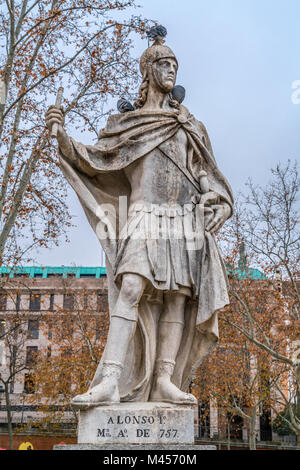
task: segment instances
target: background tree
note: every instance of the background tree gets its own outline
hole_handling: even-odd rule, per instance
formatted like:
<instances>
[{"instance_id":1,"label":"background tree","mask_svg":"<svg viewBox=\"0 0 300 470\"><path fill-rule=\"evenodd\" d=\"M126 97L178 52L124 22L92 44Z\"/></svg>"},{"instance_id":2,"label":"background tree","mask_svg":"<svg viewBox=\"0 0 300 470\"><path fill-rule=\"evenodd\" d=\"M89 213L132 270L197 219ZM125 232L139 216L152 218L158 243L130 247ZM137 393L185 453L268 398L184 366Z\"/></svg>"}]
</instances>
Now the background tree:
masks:
<instances>
[{"instance_id":1,"label":"background tree","mask_svg":"<svg viewBox=\"0 0 300 470\"><path fill-rule=\"evenodd\" d=\"M234 301L235 308L227 308L223 319L248 341L259 348L261 354L267 354L271 370L281 367L284 374L281 381L276 381L276 395L277 405L272 407L276 414L285 407L289 412L289 426L300 437L300 422L295 410L295 404L299 398L300 376L300 295L299 286L300 237L299 178L297 165L290 162L284 167L279 165L271 171L272 180L264 187L255 186L250 180L248 184L248 194L237 206L235 215L229 228L222 234L227 244L228 253L227 262L234 274L241 266L237 267L236 259L237 247L244 241L247 247L247 258L242 269L246 278L251 266L256 266L265 274L266 280L256 284L258 288L252 288L244 282L231 282L231 297Z\"/></svg>"},{"instance_id":2,"label":"background tree","mask_svg":"<svg viewBox=\"0 0 300 470\"><path fill-rule=\"evenodd\" d=\"M67 125L78 132L85 130L96 138L101 121L108 111L109 99L129 95L138 78L137 62L131 55L132 38L135 34L143 35L146 25L142 18L130 14L135 6L135 0L110 1L106 0L77 1L57 0L0 0L0 202L0 264L13 267L31 259L33 249L37 247L48 247L58 243L59 236L65 233L71 222L66 203L66 186L58 165L57 152L50 139L44 123L44 114L49 104L53 104L59 86L63 85L65 90L63 103ZM4 354L24 348L23 319L17 312L15 323L6 320L1 329L1 348ZM16 352L5 359L6 369L1 376L4 388L8 390L13 378L26 364L16 364ZM6 394L10 439L12 443L12 436L9 394ZM0 280L2 292L9 292L9 279L3 276Z\"/></svg>"},{"instance_id":3,"label":"background tree","mask_svg":"<svg viewBox=\"0 0 300 470\"><path fill-rule=\"evenodd\" d=\"M6 315L5 319L1 318L0 331L2 337L0 345L2 350L0 366L0 383L4 389L4 393L8 427L9 445L9 450L13 449L12 407L11 396L14 390L15 382L21 373L27 370L27 385L29 389L32 384L32 367L34 366L36 358L34 352L28 356L26 353L26 342L28 338L28 321L26 317L19 312L14 312L14 314Z\"/></svg>"},{"instance_id":4,"label":"background tree","mask_svg":"<svg viewBox=\"0 0 300 470\"><path fill-rule=\"evenodd\" d=\"M66 187L58 166L56 151L49 139L48 132L45 128L43 116L48 105L54 103L58 87L61 83L65 89L63 105L66 113L66 125L78 130L85 128L97 136L101 119L105 115L107 100L122 95L127 97L138 76L135 58L131 56L132 34L144 34L146 24L139 16L130 16L131 9L135 7L135 0L79 0L75 2L68 0L0 0L0 174L1 179L0 192L0 262L6 265L28 260L33 247L57 245L59 235L65 232L70 223L70 218L65 201Z\"/></svg>"},{"instance_id":5,"label":"background tree","mask_svg":"<svg viewBox=\"0 0 300 470\"><path fill-rule=\"evenodd\" d=\"M67 424L76 424L78 414L70 404L71 399L77 394L86 392L95 372L105 346L108 327L108 307L106 295L97 294L97 305L89 300L90 292L83 290L72 290L71 284L66 279L65 292L65 305L62 309L56 306L54 312L44 315L41 321L44 337L48 337L45 347L39 351L38 360L34 369L35 393L31 395L27 401L36 406L40 416L34 420L33 424L42 428L46 427L48 432L60 430Z\"/></svg>"},{"instance_id":6,"label":"background tree","mask_svg":"<svg viewBox=\"0 0 300 470\"><path fill-rule=\"evenodd\" d=\"M207 358L200 368L194 381L196 392L200 399L208 402L213 401L218 409L219 419L219 429L221 429L222 421L226 431L229 449L231 436L237 417L242 418L242 425L248 424L249 431L248 436L250 450L256 450L256 427L257 421L264 411L277 403L274 393L277 382L281 380L285 371L283 367L272 367L268 354L249 341L226 320L227 315L231 317L236 315L240 318L238 301L233 298L231 304L220 317L220 343L214 352ZM241 427L238 432L242 435ZM239 280L239 283L248 282Z\"/></svg>"},{"instance_id":7,"label":"background tree","mask_svg":"<svg viewBox=\"0 0 300 470\"><path fill-rule=\"evenodd\" d=\"M273 422L273 429L278 435L283 436L292 435L296 435L296 434L290 425L290 413L288 408L286 408L281 412L280 412ZM294 410L295 416L300 419L300 406L298 405L294 405Z\"/></svg>"}]
</instances>

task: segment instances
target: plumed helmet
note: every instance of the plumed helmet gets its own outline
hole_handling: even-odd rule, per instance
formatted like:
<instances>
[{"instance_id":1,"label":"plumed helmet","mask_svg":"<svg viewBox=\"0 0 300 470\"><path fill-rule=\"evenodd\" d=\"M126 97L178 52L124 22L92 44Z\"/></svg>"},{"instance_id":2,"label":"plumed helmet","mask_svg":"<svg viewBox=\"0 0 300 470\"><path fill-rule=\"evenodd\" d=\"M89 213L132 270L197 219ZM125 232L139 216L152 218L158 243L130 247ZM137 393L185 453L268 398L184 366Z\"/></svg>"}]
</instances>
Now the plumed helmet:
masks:
<instances>
[{"instance_id":1,"label":"plumed helmet","mask_svg":"<svg viewBox=\"0 0 300 470\"><path fill-rule=\"evenodd\" d=\"M177 59L170 47L164 45L164 38L167 34L167 29L160 25L158 26L152 27L148 33L148 37L150 40L154 40L154 44L147 48L142 55L140 59L140 70L143 76L149 65L150 66L155 62L161 59L166 58L174 58L178 65Z\"/></svg>"}]
</instances>

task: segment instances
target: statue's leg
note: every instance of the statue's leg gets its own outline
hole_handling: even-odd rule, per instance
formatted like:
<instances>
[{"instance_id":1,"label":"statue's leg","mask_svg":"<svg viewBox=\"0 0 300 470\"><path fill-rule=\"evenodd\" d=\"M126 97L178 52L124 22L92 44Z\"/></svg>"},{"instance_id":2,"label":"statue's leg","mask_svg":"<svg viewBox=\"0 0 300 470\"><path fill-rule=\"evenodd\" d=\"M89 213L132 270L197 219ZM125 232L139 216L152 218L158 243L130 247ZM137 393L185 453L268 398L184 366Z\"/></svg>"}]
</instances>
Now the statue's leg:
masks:
<instances>
[{"instance_id":1,"label":"statue's leg","mask_svg":"<svg viewBox=\"0 0 300 470\"><path fill-rule=\"evenodd\" d=\"M82 395L77 395L71 402L73 406L84 409L93 406L120 402L118 384L124 364L129 343L135 332L137 322L138 310L138 305L145 287L145 280L141 276L134 274L123 274L122 283L118 299L115 306L114 310L111 314L110 324L105 352L105 360L102 365L101 380L99 384L92 386L88 392Z\"/></svg>"},{"instance_id":2,"label":"statue's leg","mask_svg":"<svg viewBox=\"0 0 300 470\"><path fill-rule=\"evenodd\" d=\"M156 401L169 402L179 404L197 404L196 398L191 394L183 392L170 381L173 374L176 357L181 343L184 324L184 315L186 300L186 296L182 294L178 294L170 293L165 296L165 307L160 319L159 324L158 344L157 351L157 356L154 374L154 380L150 398L150 401Z\"/></svg>"}]
</instances>

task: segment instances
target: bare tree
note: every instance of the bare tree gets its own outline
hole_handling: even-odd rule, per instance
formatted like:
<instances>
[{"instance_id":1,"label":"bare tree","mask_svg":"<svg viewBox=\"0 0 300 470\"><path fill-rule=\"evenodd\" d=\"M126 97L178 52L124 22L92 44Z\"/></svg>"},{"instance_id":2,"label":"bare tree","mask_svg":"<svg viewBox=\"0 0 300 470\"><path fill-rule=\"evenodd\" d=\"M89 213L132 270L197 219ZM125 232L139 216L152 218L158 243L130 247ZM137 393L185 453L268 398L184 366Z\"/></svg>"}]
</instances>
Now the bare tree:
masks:
<instances>
[{"instance_id":1,"label":"bare tree","mask_svg":"<svg viewBox=\"0 0 300 470\"><path fill-rule=\"evenodd\" d=\"M2 349L2 355L0 367L0 382L4 389L5 402L8 428L9 444L9 449L13 450L12 408L11 395L14 389L14 384L20 373L29 368L30 369L34 362L34 358L32 356L32 363L28 364L28 357L26 360L26 348L25 344L27 339L27 321L23 315L18 312L17 314L6 315L5 319L1 320L2 339L0 344ZM30 375L28 375L28 380L30 379Z\"/></svg>"},{"instance_id":2,"label":"bare tree","mask_svg":"<svg viewBox=\"0 0 300 470\"><path fill-rule=\"evenodd\" d=\"M75 2L68 0L0 0L0 173L1 177L0 194L0 264L16 264L29 258L32 247L57 245L59 235L63 233L70 224L70 217L65 203L66 187L58 166L56 151L49 139L43 118L47 106L54 103L57 87L61 84L66 88L63 103L68 125L80 130L83 126L97 136L101 119L106 114L107 98L129 95L131 87L138 77L135 59L131 55L132 34L144 34L146 23L138 16L130 16L130 12L135 6L135 0L104 1L94 0L79 0Z\"/></svg>"},{"instance_id":3,"label":"bare tree","mask_svg":"<svg viewBox=\"0 0 300 470\"><path fill-rule=\"evenodd\" d=\"M46 311L41 317L41 327L45 332L51 328L51 339L40 349L37 364L35 368L35 381L36 391L29 398L30 403L35 405L39 411L39 417L34 419L34 425L43 427L47 423L47 429L54 430L69 419L72 423L76 424L78 419L78 412L70 405L71 397L86 390L92 379L102 354L105 346L109 323L107 294L98 294L82 288L78 289L71 279L65 279L63 283L64 287L65 305L61 307L55 306L55 310L48 315ZM96 298L102 298L97 306ZM68 417L69 412L72 416Z\"/></svg>"},{"instance_id":4,"label":"bare tree","mask_svg":"<svg viewBox=\"0 0 300 470\"><path fill-rule=\"evenodd\" d=\"M286 406L289 412L288 426L300 437L300 421L296 414L294 405L299 398L300 380L300 288L299 278L300 246L300 217L299 196L300 182L296 163L289 162L286 166L279 165L271 171L271 181L264 187L254 185L252 181L248 182L248 193L237 206L236 214L229 229L224 235L228 244L228 255L227 260L234 278L237 273L247 279L256 274L249 266L258 267L265 277L252 289L244 282L231 282L231 295L237 303L238 308L234 315L229 308L224 319L247 339L269 356L271 369L280 363L283 367L282 379L276 383L276 397L278 406L273 407L274 413ZM242 241L247 247L247 253L241 265L237 266L236 259Z\"/></svg>"}]
</instances>

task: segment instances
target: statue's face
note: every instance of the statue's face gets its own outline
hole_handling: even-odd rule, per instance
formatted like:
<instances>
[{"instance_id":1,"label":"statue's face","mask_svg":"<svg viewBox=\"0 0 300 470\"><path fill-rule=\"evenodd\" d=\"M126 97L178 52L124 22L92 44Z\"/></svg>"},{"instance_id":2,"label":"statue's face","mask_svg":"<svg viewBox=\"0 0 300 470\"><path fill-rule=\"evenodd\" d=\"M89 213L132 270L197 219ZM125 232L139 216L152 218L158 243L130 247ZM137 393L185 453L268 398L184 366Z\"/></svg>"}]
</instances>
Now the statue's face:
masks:
<instances>
[{"instance_id":1,"label":"statue's face","mask_svg":"<svg viewBox=\"0 0 300 470\"><path fill-rule=\"evenodd\" d=\"M176 82L177 70L178 66L176 60L171 58L163 58L153 63L152 68L152 78L157 86L162 90L168 94L173 88Z\"/></svg>"}]
</instances>

